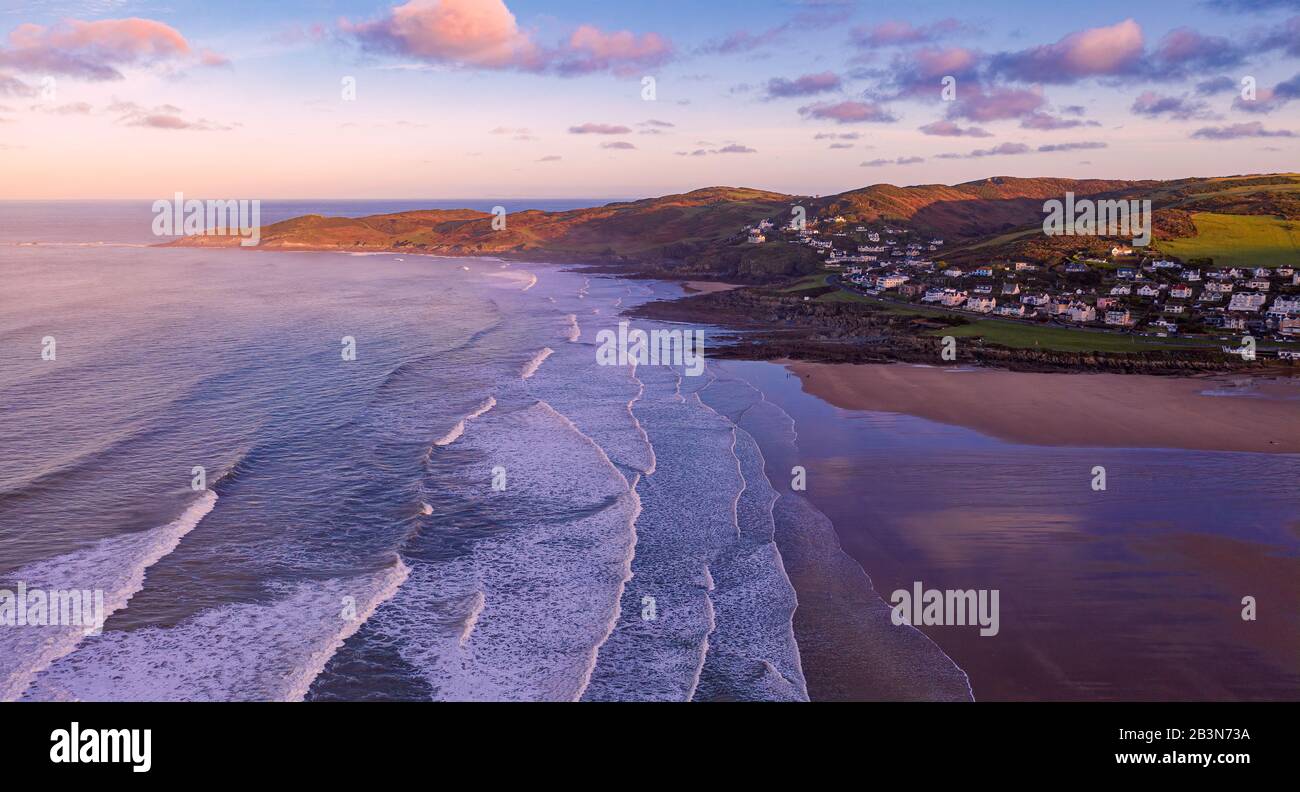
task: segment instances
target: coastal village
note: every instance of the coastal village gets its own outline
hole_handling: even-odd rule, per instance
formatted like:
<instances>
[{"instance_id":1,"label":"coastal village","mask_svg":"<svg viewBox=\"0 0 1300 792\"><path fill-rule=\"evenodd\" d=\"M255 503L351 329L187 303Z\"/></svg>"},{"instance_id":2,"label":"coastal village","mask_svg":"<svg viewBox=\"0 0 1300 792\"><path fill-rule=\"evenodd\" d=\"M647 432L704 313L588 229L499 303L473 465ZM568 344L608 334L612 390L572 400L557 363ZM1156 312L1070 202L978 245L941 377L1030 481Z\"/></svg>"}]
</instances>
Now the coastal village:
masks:
<instances>
[{"instance_id":1,"label":"coastal village","mask_svg":"<svg viewBox=\"0 0 1300 792\"><path fill-rule=\"evenodd\" d=\"M889 224L857 225L835 215L779 226L769 219L742 229L747 244L787 243L810 246L824 257L824 267L845 289L882 300L923 305L956 314L1165 338L1185 337L1220 340L1226 353L1240 352L1239 341L1246 335L1276 348L1278 358L1300 360L1300 266L1223 267L1197 266L1121 244L1113 245L1105 259L1078 254L1050 264L998 260L958 266L943 261L945 240Z\"/></svg>"}]
</instances>

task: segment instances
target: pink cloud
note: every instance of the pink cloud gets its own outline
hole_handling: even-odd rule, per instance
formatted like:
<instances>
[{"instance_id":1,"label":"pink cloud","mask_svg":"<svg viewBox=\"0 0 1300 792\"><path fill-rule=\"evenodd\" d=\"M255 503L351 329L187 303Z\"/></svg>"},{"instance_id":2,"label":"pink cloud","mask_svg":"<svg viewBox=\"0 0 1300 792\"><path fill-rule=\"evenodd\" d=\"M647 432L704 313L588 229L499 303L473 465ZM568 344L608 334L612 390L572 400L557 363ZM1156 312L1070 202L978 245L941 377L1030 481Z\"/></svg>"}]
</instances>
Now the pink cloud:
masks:
<instances>
[{"instance_id":1,"label":"pink cloud","mask_svg":"<svg viewBox=\"0 0 1300 792\"><path fill-rule=\"evenodd\" d=\"M342 24L343 30L354 35L367 47L436 62L448 62L487 68L534 68L541 63L539 50L525 33L520 31L515 17L501 0L411 0L392 9L388 16L376 21L355 25L345 20Z\"/></svg>"},{"instance_id":2,"label":"pink cloud","mask_svg":"<svg viewBox=\"0 0 1300 792\"><path fill-rule=\"evenodd\" d=\"M186 59L192 55L191 47L179 31L161 22L138 18L90 21L68 20L51 27L28 23L20 25L10 33L7 46L0 50L0 64L25 71L67 75L92 80L113 80L122 78L120 67ZM218 54L206 51L202 60L223 59Z\"/></svg>"},{"instance_id":3,"label":"pink cloud","mask_svg":"<svg viewBox=\"0 0 1300 792\"><path fill-rule=\"evenodd\" d=\"M666 62L672 55L672 48L667 40L655 33L647 33L639 36L629 31L606 33L591 25L581 25L570 37L566 46L560 52L553 55L558 71L568 74L579 74L600 71L611 71L618 74L626 74L640 67L656 66Z\"/></svg>"},{"instance_id":4,"label":"pink cloud","mask_svg":"<svg viewBox=\"0 0 1300 792\"><path fill-rule=\"evenodd\" d=\"M531 34L520 29L515 16L502 0L410 0L377 20L362 23L340 22L341 31L357 40L365 49L469 68L505 69L573 75L604 71L625 74L640 68L662 64L672 57L672 47L666 38L654 33L638 35L628 31L605 32L591 25L581 25L558 46L549 49L536 43Z\"/></svg>"},{"instance_id":5,"label":"pink cloud","mask_svg":"<svg viewBox=\"0 0 1300 792\"><path fill-rule=\"evenodd\" d=\"M958 92L956 101L952 104L947 114L951 117L983 122L1023 117L1036 111L1044 105L1046 101L1041 92L1035 89L994 88L988 91L967 88Z\"/></svg>"},{"instance_id":6,"label":"pink cloud","mask_svg":"<svg viewBox=\"0 0 1300 792\"><path fill-rule=\"evenodd\" d=\"M977 65L978 57L973 51L960 47L951 47L944 49L923 49L912 54L912 59L919 76L930 78L946 75L959 75L967 72Z\"/></svg>"},{"instance_id":7,"label":"pink cloud","mask_svg":"<svg viewBox=\"0 0 1300 792\"><path fill-rule=\"evenodd\" d=\"M118 122L128 126L167 130L218 131L229 131L239 125L220 124L201 118L197 120L187 120L181 116L181 108L167 104L149 108L130 101L117 101L107 107L108 112L118 114Z\"/></svg>"},{"instance_id":8,"label":"pink cloud","mask_svg":"<svg viewBox=\"0 0 1300 792\"><path fill-rule=\"evenodd\" d=\"M1141 26L1131 18L1111 26L1094 28L1069 34L1055 43L997 56L994 62L994 69L1012 78L1032 82L1064 83L1087 77L1115 75L1129 73L1139 68L1143 61L1144 41Z\"/></svg>"}]
</instances>

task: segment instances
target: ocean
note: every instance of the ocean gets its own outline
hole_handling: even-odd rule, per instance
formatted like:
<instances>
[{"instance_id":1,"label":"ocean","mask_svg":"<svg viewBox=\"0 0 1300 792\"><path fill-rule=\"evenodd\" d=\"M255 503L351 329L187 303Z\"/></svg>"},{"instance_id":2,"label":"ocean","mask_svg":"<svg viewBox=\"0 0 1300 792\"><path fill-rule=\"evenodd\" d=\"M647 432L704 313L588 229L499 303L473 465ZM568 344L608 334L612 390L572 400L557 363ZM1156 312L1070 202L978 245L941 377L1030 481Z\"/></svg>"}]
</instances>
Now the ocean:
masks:
<instances>
[{"instance_id":1,"label":"ocean","mask_svg":"<svg viewBox=\"0 0 1300 792\"><path fill-rule=\"evenodd\" d=\"M77 628L0 629L0 698L198 700L404 699L497 700L808 698L791 620L796 599L773 540L773 495L753 439L696 395L710 381L670 367L596 366L596 332L617 326L620 309L682 292L678 285L569 274L554 266L410 256L157 249L121 224L140 207L46 204L53 219L25 204L20 227L7 223L0 260L8 295L0 313L3 424L0 443L0 587L103 590L108 616L100 635ZM56 342L54 360L41 359L46 337Z\"/></svg>"},{"instance_id":2,"label":"ocean","mask_svg":"<svg viewBox=\"0 0 1300 792\"><path fill-rule=\"evenodd\" d=\"M1127 546L1096 541L1126 524L1127 513L1068 519L1089 509L1056 476L1031 477L1051 455L913 417L836 410L812 398L777 364L710 361L702 377L670 365L597 365L598 332L616 329L623 309L684 293L680 284L582 274L554 264L399 255L152 248L147 204L1 203L0 406L0 588L103 590L107 619L97 635L76 627L0 628L0 700L802 700L822 698L969 699L997 672L998 645L1032 653L1034 631L1094 630L1112 637L1102 658L1194 667L1164 696L1193 698L1215 662L1201 649L1228 646L1255 680L1227 690L1246 699L1295 689L1294 642L1261 646L1225 637L1187 648L1197 626L1173 631L1129 620L1099 579L1139 598L1150 593L1132 579L1181 581L1191 574L1192 547L1124 564ZM1114 452L1142 471L1193 469L1195 490L1169 482L1151 507L1193 534L1221 534L1234 512L1200 508L1252 475L1294 480L1295 460L1169 451ZM983 644L962 634L894 625L882 594L926 571L926 582L1002 586L1011 642ZM1285 531L1295 492L1282 489L1244 509L1234 534L1293 560L1298 537ZM1087 667L997 683L998 698L1089 691ZM264 222L310 211L356 215L414 207L410 201L264 205ZM1042 585L1083 558L1095 562L1075 589ZM1072 611L1069 598L1086 584L1099 586L1096 607ZM792 489L791 471L808 466L809 491ZM961 509L980 509L993 523L972 528ZM1096 697L1128 696L1131 690L1096 684ZM988 564L997 574L943 575ZM996 484L971 479L974 471L996 471ZM1147 599L1142 618L1163 618ZM1013 610L1032 595L1040 606Z\"/></svg>"}]
</instances>

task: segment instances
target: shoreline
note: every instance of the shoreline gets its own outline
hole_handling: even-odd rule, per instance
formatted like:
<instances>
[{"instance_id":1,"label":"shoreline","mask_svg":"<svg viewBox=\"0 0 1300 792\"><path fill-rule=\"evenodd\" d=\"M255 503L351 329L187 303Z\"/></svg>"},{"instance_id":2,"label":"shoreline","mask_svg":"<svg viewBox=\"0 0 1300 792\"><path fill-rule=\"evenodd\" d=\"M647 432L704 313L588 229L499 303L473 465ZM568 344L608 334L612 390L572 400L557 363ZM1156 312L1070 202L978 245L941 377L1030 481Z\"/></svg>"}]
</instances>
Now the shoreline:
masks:
<instances>
[{"instance_id":1,"label":"shoreline","mask_svg":"<svg viewBox=\"0 0 1300 792\"><path fill-rule=\"evenodd\" d=\"M776 361L800 378L804 391L842 409L900 413L972 430L1008 442L1040 446L1128 448L1164 448L1203 451L1300 454L1300 380L1226 375L1186 377L1101 373L1058 374L1008 371L1000 369L939 368L900 364L813 363L784 359ZM1206 391L1239 392L1243 395L1204 395Z\"/></svg>"}]
</instances>

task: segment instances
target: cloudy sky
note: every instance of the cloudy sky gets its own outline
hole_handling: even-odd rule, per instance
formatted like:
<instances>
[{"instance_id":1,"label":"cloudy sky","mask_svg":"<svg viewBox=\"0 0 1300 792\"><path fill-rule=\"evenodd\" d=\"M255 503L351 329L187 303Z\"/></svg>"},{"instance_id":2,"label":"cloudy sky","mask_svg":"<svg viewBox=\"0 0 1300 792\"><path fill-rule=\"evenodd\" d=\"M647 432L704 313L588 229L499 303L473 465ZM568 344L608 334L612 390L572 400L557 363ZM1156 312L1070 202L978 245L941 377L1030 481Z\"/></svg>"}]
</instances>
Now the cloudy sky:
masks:
<instances>
[{"instance_id":1,"label":"cloudy sky","mask_svg":"<svg viewBox=\"0 0 1300 792\"><path fill-rule=\"evenodd\" d=\"M1002 2L850 2L846 0L661 0L651 3L568 0L309 0L194 2L187 0L2 0L0 27L0 198L157 198L181 191L192 196L268 198L642 197L722 184L822 195L875 183L954 183L993 175L1152 178L1297 170L1300 152L1300 0L1090 0L1086 3Z\"/></svg>"}]
</instances>

